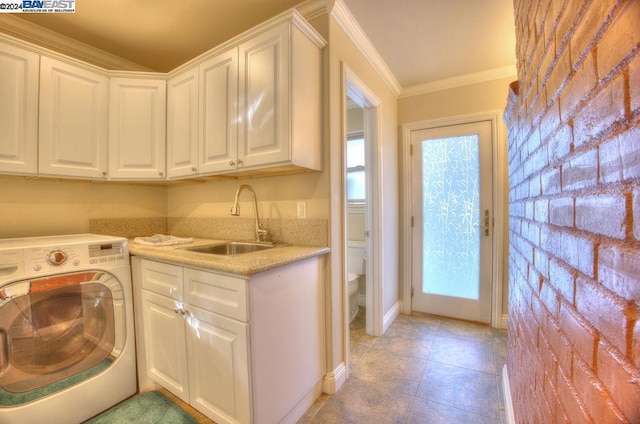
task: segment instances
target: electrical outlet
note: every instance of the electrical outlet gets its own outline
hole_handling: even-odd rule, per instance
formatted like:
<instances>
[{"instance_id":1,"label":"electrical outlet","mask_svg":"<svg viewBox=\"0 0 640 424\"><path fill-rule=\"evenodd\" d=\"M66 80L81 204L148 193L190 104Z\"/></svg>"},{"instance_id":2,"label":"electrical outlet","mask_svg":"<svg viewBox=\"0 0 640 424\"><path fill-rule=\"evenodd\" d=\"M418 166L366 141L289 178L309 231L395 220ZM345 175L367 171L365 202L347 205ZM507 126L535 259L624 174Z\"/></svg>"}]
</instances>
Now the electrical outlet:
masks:
<instances>
[{"instance_id":1,"label":"electrical outlet","mask_svg":"<svg viewBox=\"0 0 640 424\"><path fill-rule=\"evenodd\" d=\"M297 204L297 218L301 219L305 219L306 217L306 201L298 201Z\"/></svg>"}]
</instances>

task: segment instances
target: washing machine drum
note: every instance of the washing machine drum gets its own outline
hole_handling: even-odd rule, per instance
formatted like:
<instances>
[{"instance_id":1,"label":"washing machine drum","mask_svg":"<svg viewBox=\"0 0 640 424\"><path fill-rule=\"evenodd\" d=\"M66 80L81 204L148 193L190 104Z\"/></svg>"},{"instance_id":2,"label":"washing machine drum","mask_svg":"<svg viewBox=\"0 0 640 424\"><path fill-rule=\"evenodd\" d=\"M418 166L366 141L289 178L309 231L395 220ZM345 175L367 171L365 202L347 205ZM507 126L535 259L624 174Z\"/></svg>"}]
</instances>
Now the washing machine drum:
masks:
<instances>
[{"instance_id":1,"label":"washing machine drum","mask_svg":"<svg viewBox=\"0 0 640 424\"><path fill-rule=\"evenodd\" d=\"M7 393L25 393L47 386L56 384L95 367L105 368L117 356L115 327L114 302L119 296L115 276L105 272L80 272L14 283L0 288L0 388Z\"/></svg>"}]
</instances>

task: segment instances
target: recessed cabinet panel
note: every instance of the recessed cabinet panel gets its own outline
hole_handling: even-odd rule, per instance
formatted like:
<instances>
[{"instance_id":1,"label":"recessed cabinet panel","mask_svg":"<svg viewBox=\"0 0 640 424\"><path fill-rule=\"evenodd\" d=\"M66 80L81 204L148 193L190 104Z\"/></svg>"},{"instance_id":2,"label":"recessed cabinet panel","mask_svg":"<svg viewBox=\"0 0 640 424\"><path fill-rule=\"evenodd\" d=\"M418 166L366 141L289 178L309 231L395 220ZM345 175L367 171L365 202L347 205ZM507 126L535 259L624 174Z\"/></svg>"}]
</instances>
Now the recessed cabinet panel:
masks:
<instances>
[{"instance_id":1,"label":"recessed cabinet panel","mask_svg":"<svg viewBox=\"0 0 640 424\"><path fill-rule=\"evenodd\" d=\"M121 78L115 78L110 81L109 145L109 178L161 179L165 178L166 85L165 81Z\"/></svg>"},{"instance_id":2,"label":"recessed cabinet panel","mask_svg":"<svg viewBox=\"0 0 640 424\"><path fill-rule=\"evenodd\" d=\"M188 176L198 173L199 102L199 77L198 68L190 71L168 80L167 91L167 172L169 178Z\"/></svg>"},{"instance_id":3,"label":"recessed cabinet panel","mask_svg":"<svg viewBox=\"0 0 640 424\"><path fill-rule=\"evenodd\" d=\"M40 98L39 173L47 175L98 178L106 178L107 146L107 124L108 80L106 76L42 56L40 74Z\"/></svg>"},{"instance_id":4,"label":"recessed cabinet panel","mask_svg":"<svg viewBox=\"0 0 640 424\"><path fill-rule=\"evenodd\" d=\"M37 171L37 144L39 56L35 54L4 43L0 43L0 129L0 172L30 175L35 175Z\"/></svg>"},{"instance_id":5,"label":"recessed cabinet panel","mask_svg":"<svg viewBox=\"0 0 640 424\"><path fill-rule=\"evenodd\" d=\"M198 173L198 149L199 123L198 118L199 100L198 96L199 88L199 80L198 69L194 69L169 80L167 84L167 173L169 178L189 176Z\"/></svg>"},{"instance_id":6,"label":"recessed cabinet panel","mask_svg":"<svg viewBox=\"0 0 640 424\"><path fill-rule=\"evenodd\" d=\"M201 163L201 172L205 173L229 170L236 168L237 152L237 92L238 70L238 56L237 49L233 49L211 59L200 66L201 86L202 99L200 111L201 127L201 149L200 153Z\"/></svg>"},{"instance_id":7,"label":"recessed cabinet panel","mask_svg":"<svg viewBox=\"0 0 640 424\"><path fill-rule=\"evenodd\" d=\"M164 263L152 261L145 261L141 271L142 275L142 288L165 296L169 296L181 301L184 300L183 290L182 267Z\"/></svg>"},{"instance_id":8,"label":"recessed cabinet panel","mask_svg":"<svg viewBox=\"0 0 640 424\"><path fill-rule=\"evenodd\" d=\"M240 137L238 157L242 160L242 167L248 167L265 164L282 162L290 160L289 135L289 25L281 25L240 45L239 49L240 61L240 94L241 116Z\"/></svg>"},{"instance_id":9,"label":"recessed cabinet panel","mask_svg":"<svg viewBox=\"0 0 640 424\"><path fill-rule=\"evenodd\" d=\"M243 321L248 321L246 302L247 284L246 280L229 276L191 269L185 268L183 273L185 288L185 300L188 304L197 306L206 309L215 310L216 312L235 319Z\"/></svg>"},{"instance_id":10,"label":"recessed cabinet panel","mask_svg":"<svg viewBox=\"0 0 640 424\"><path fill-rule=\"evenodd\" d=\"M184 401L189 402L188 381L186 335L183 316L179 306L173 299L143 290L142 295L143 314L145 322L145 341L147 356L147 372L155 380Z\"/></svg>"},{"instance_id":11,"label":"recessed cabinet panel","mask_svg":"<svg viewBox=\"0 0 640 424\"><path fill-rule=\"evenodd\" d=\"M189 375L191 404L218 422L250 423L249 397L248 348L248 325L192 306L189 311L190 326L194 329L189 334Z\"/></svg>"}]
</instances>

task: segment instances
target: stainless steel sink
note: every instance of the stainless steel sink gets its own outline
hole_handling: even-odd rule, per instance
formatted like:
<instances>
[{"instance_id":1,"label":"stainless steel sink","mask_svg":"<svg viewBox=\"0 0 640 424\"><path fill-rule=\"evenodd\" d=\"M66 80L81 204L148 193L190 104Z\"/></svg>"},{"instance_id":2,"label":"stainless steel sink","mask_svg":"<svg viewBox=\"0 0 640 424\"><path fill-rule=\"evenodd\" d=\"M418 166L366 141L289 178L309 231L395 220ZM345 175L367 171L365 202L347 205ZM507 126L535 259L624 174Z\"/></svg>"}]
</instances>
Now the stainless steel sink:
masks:
<instances>
[{"instance_id":1,"label":"stainless steel sink","mask_svg":"<svg viewBox=\"0 0 640 424\"><path fill-rule=\"evenodd\" d=\"M276 244L264 242L228 242L228 243L205 245L186 248L184 250L201 253L216 255L221 255L228 256L255 252L275 247Z\"/></svg>"}]
</instances>

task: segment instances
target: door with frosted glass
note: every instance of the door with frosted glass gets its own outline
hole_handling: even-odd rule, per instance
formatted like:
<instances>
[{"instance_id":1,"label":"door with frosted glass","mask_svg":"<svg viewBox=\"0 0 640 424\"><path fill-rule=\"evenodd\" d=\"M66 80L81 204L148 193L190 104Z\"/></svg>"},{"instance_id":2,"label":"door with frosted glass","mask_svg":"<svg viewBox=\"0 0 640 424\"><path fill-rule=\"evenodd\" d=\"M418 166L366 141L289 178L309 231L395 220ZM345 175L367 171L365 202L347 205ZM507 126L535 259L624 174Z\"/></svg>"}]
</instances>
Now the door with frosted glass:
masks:
<instances>
[{"instance_id":1,"label":"door with frosted glass","mask_svg":"<svg viewBox=\"0 0 640 424\"><path fill-rule=\"evenodd\" d=\"M412 151L412 203L414 223L413 232L412 284L413 288L412 309L416 311L487 323L491 321L492 241L493 237L492 182L492 129L489 120L473 123L445 126L412 131L411 135Z\"/></svg>"}]
</instances>

